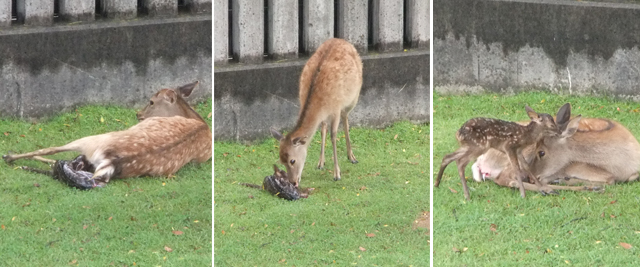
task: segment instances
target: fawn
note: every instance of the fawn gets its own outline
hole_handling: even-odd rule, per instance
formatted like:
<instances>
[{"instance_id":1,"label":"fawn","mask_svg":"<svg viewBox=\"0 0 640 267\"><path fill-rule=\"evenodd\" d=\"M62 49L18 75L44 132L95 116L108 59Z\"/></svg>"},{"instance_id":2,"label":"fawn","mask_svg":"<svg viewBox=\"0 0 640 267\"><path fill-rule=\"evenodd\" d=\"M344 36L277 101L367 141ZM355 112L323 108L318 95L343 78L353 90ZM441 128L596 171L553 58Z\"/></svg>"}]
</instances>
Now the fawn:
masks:
<instances>
[{"instance_id":1,"label":"fawn","mask_svg":"<svg viewBox=\"0 0 640 267\"><path fill-rule=\"evenodd\" d=\"M523 180L527 175L532 179L534 183L539 184L535 177L531 175L522 156L522 149L528 146L537 144L546 136L551 136L556 135L558 130L553 117L545 113L537 113L526 104L525 109L532 122L525 126L518 124L518 123L488 118L475 118L465 122L462 126L456 133L456 137L461 147L454 152L445 156L442 161L441 166L434 186L438 187L444 171L447 165L455 160L457 165L466 200L470 200L470 196L465 177L465 169L470 160L474 159L493 148L506 154L511 165L517 172L517 179L521 196L524 198L526 194ZM563 114L570 110L570 104L568 103L560 108L558 114Z\"/></svg>"},{"instance_id":2,"label":"fawn","mask_svg":"<svg viewBox=\"0 0 640 267\"><path fill-rule=\"evenodd\" d=\"M531 172L544 183L555 183L574 184L581 183L591 185L603 185L637 180L640 169L640 144L630 131L619 123L608 119L590 118L583 118L577 123L569 118L568 113L566 117L557 117L557 123L561 134L557 136L546 137L538 147L531 146L523 150L524 157L528 159ZM491 149L478 158L474 166L474 177L475 181L481 181L485 178L493 179L498 184L506 186L513 182L511 176L514 170L505 164L508 160L503 153ZM587 190L599 190L599 187L591 187L575 186L558 188L578 191ZM553 190L556 187L550 185Z\"/></svg>"},{"instance_id":3,"label":"fawn","mask_svg":"<svg viewBox=\"0 0 640 267\"><path fill-rule=\"evenodd\" d=\"M187 163L193 160L203 162L211 158L212 133L209 127L201 116L188 105L184 98L189 96L197 85L198 81L173 89L163 89L152 96L148 105L136 114L140 122L126 130L85 137L74 141L63 146L47 148L28 153L12 155L4 155L3 159L8 162L23 158L31 158L47 162L52 161L39 157L67 151L76 151L81 153L94 168L93 178L97 186L102 187L114 177L123 178L141 176L168 176L176 172Z\"/></svg>"},{"instance_id":4,"label":"fawn","mask_svg":"<svg viewBox=\"0 0 640 267\"><path fill-rule=\"evenodd\" d=\"M280 141L279 156L280 161L286 166L289 181L297 187L300 182L303 169L305 164L308 147L319 125L322 124L320 158L317 167L324 168L324 150L328 124L331 128L331 139L333 147L334 173L334 180L340 180L341 176L336 149L336 140L339 123L342 118L344 128L348 159L354 164L358 162L352 152L349 131L348 114L357 104L362 82L362 61L353 45L342 39L333 38L324 42L306 63L301 74L299 85L300 112L296 125L292 131L285 136L271 127L272 136Z\"/></svg>"}]
</instances>

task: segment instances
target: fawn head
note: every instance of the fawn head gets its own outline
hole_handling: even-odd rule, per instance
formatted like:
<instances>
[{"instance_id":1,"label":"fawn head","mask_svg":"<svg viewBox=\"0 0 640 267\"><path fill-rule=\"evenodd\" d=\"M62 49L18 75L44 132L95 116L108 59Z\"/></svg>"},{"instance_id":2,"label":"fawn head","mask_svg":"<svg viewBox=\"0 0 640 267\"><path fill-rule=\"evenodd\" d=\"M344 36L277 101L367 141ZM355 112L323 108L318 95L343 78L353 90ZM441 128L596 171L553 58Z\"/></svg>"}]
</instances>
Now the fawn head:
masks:
<instances>
[{"instance_id":1,"label":"fawn head","mask_svg":"<svg viewBox=\"0 0 640 267\"><path fill-rule=\"evenodd\" d=\"M557 135L558 131L558 127L554 119L551 115L544 113L539 113L535 112L532 108L525 104L525 109L528 115L531 120L529 127L533 127L532 131L534 136L550 136ZM565 116L565 114L570 113L570 105L571 104L567 103L559 109L557 117Z\"/></svg>"},{"instance_id":2,"label":"fawn head","mask_svg":"<svg viewBox=\"0 0 640 267\"><path fill-rule=\"evenodd\" d=\"M153 95L147 105L136 114L139 121L152 117L167 117L180 116L188 118L197 119L204 121L200 115L191 108L184 98L189 97L195 88L199 83L198 81L181 86L175 89L162 89Z\"/></svg>"},{"instance_id":3,"label":"fawn head","mask_svg":"<svg viewBox=\"0 0 640 267\"><path fill-rule=\"evenodd\" d=\"M287 177L286 172L284 170L280 170L277 166L276 164L273 165L274 169L274 175L276 178L277 179L285 179L286 181Z\"/></svg>"},{"instance_id":4,"label":"fawn head","mask_svg":"<svg viewBox=\"0 0 640 267\"><path fill-rule=\"evenodd\" d=\"M271 128L271 132L274 138L280 141L279 154L280 162L285 165L287 172L287 180L296 187L298 187L301 179L301 175L305 164L307 153L307 136L297 137L284 136L273 128Z\"/></svg>"}]
</instances>

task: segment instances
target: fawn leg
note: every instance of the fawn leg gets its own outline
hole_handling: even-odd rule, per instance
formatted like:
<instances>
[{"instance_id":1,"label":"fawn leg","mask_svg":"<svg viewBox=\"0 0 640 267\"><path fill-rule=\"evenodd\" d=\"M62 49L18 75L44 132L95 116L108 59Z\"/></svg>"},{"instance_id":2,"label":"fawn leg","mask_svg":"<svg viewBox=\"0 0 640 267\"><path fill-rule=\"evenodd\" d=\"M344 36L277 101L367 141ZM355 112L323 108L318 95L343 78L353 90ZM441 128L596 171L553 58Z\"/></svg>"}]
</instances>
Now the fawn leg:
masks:
<instances>
[{"instance_id":1,"label":"fawn leg","mask_svg":"<svg viewBox=\"0 0 640 267\"><path fill-rule=\"evenodd\" d=\"M22 166L21 169L32 172L36 173L43 174L50 176L54 175L53 174L53 171L42 170L33 168L26 166Z\"/></svg>"},{"instance_id":2,"label":"fawn leg","mask_svg":"<svg viewBox=\"0 0 640 267\"><path fill-rule=\"evenodd\" d=\"M353 164L358 163L352 151L350 137L349 132L348 113L346 112L342 112L341 115L342 118L345 135L346 145L347 148L348 158Z\"/></svg>"},{"instance_id":3,"label":"fawn leg","mask_svg":"<svg viewBox=\"0 0 640 267\"><path fill-rule=\"evenodd\" d=\"M467 201L471 200L470 199L470 195L468 186L465 177L465 169L469 161L469 159L468 158L463 156L456 161L457 165L459 174L463 188L464 192L464 195Z\"/></svg>"},{"instance_id":4,"label":"fawn leg","mask_svg":"<svg viewBox=\"0 0 640 267\"><path fill-rule=\"evenodd\" d=\"M518 157L516 152L512 149L506 147L502 150L505 151L514 169L518 171L516 172L517 180L517 181L519 185L520 193L522 198L525 198L526 194L525 189L523 183L523 177L527 175L527 172L525 172L521 169L518 161Z\"/></svg>"},{"instance_id":5,"label":"fawn leg","mask_svg":"<svg viewBox=\"0 0 640 267\"><path fill-rule=\"evenodd\" d=\"M337 181L341 179L340 170L338 163L337 148L337 129L338 131L340 117L338 116L333 116L333 119L331 123L331 139L333 147L334 172L334 180Z\"/></svg>"},{"instance_id":6,"label":"fawn leg","mask_svg":"<svg viewBox=\"0 0 640 267\"><path fill-rule=\"evenodd\" d=\"M320 158L317 167L318 169L322 169L324 168L325 160L325 145L327 130L327 124L324 120L321 124L321 143Z\"/></svg>"},{"instance_id":7,"label":"fawn leg","mask_svg":"<svg viewBox=\"0 0 640 267\"><path fill-rule=\"evenodd\" d=\"M446 168L452 161L456 161L467 153L468 149L464 147L460 147L455 151L454 152L443 157L443 159L434 186L439 188L439 184L441 180L443 173Z\"/></svg>"}]
</instances>

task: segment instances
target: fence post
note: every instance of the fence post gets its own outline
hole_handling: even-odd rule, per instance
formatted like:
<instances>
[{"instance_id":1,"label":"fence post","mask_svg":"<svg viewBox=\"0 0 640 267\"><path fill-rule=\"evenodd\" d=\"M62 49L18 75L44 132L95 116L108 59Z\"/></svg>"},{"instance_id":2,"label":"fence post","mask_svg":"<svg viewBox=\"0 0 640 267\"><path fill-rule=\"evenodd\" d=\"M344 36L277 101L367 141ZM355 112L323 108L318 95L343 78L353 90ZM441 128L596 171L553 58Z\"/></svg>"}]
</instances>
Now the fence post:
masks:
<instances>
[{"instance_id":1,"label":"fence post","mask_svg":"<svg viewBox=\"0 0 640 267\"><path fill-rule=\"evenodd\" d=\"M368 44L368 0L338 0L337 36L346 40L353 44L355 46L359 53L366 53Z\"/></svg>"},{"instance_id":2,"label":"fence post","mask_svg":"<svg viewBox=\"0 0 640 267\"><path fill-rule=\"evenodd\" d=\"M137 0L101 0L102 5L103 9L103 16L108 18L127 19L135 18L137 15Z\"/></svg>"},{"instance_id":3,"label":"fence post","mask_svg":"<svg viewBox=\"0 0 640 267\"><path fill-rule=\"evenodd\" d=\"M49 25L53 24L53 10L54 8L53 1L49 0L23 0L17 2L18 21L22 22L26 25L36 26Z\"/></svg>"},{"instance_id":4,"label":"fence post","mask_svg":"<svg viewBox=\"0 0 640 267\"><path fill-rule=\"evenodd\" d=\"M264 0L232 0L232 31L233 53L235 58L244 63L254 63L261 62L263 57L264 49Z\"/></svg>"},{"instance_id":5,"label":"fence post","mask_svg":"<svg viewBox=\"0 0 640 267\"><path fill-rule=\"evenodd\" d=\"M11 1L3 1L1 2L0 3L0 27L6 26L10 26L11 25L12 15L12 11L11 9L12 5Z\"/></svg>"},{"instance_id":6,"label":"fence post","mask_svg":"<svg viewBox=\"0 0 640 267\"><path fill-rule=\"evenodd\" d=\"M334 35L334 2L325 0L303 0L303 25L302 29L303 33L303 43L301 44L307 54L312 54L325 41L333 37Z\"/></svg>"},{"instance_id":7,"label":"fence post","mask_svg":"<svg viewBox=\"0 0 640 267\"><path fill-rule=\"evenodd\" d=\"M68 21L91 21L95 20L95 0L60 0L59 5L60 12L60 16L64 19Z\"/></svg>"},{"instance_id":8,"label":"fence post","mask_svg":"<svg viewBox=\"0 0 640 267\"><path fill-rule=\"evenodd\" d=\"M269 32L267 53L275 59L289 58L293 58L297 57L299 44L298 33L299 32L298 17L299 8L298 4L298 0L268 0L268 10L269 14L268 19L268 28Z\"/></svg>"},{"instance_id":9,"label":"fence post","mask_svg":"<svg viewBox=\"0 0 640 267\"><path fill-rule=\"evenodd\" d=\"M379 52L396 51L401 51L403 48L403 0L373 0L373 40Z\"/></svg>"},{"instance_id":10,"label":"fence post","mask_svg":"<svg viewBox=\"0 0 640 267\"><path fill-rule=\"evenodd\" d=\"M229 14L228 0L215 0L215 4L216 8L214 11L214 32L215 36L214 38L215 42L214 47L214 63L225 63L228 61L229 49L229 21L228 12Z\"/></svg>"},{"instance_id":11,"label":"fence post","mask_svg":"<svg viewBox=\"0 0 640 267\"><path fill-rule=\"evenodd\" d=\"M406 20L406 29L405 40L409 43L412 48L423 48L429 45L430 32L429 9L430 1L420 0L407 0L407 9L405 13L407 17Z\"/></svg>"},{"instance_id":12,"label":"fence post","mask_svg":"<svg viewBox=\"0 0 640 267\"><path fill-rule=\"evenodd\" d=\"M212 4L211 0L185 0L186 5L188 6L191 13L210 13L212 9ZM216 0L216 6L220 6L217 4L220 3ZM228 6L228 2L226 5Z\"/></svg>"},{"instance_id":13,"label":"fence post","mask_svg":"<svg viewBox=\"0 0 640 267\"><path fill-rule=\"evenodd\" d=\"M173 16L177 15L178 6L178 2L175 0L143 0L143 9L147 12L149 16Z\"/></svg>"}]
</instances>

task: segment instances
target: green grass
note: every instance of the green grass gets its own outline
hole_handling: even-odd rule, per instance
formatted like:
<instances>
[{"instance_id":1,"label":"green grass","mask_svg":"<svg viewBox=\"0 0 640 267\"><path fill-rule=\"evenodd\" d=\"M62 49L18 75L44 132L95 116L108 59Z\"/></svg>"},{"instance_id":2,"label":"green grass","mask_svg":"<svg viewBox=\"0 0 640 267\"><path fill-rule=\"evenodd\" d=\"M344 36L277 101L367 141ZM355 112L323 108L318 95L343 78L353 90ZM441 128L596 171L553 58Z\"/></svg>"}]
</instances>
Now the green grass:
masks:
<instances>
[{"instance_id":1,"label":"green grass","mask_svg":"<svg viewBox=\"0 0 640 267\"><path fill-rule=\"evenodd\" d=\"M455 164L451 163L447 169L439 188L434 188L434 266L566 266L626 266L640 263L640 225L638 221L640 214L640 183L631 183L608 186L604 193L562 191L559 196L544 196L529 191L526 199L522 199L516 190L500 187L491 182L477 183L471 179L470 164L467 168L468 183L471 188L471 202L465 202ZM454 134L465 121L474 117L491 117L515 121L528 120L523 105L528 104L536 111L554 114L564 102L572 103L572 114L587 117L603 117L617 120L630 129L637 137L640 133L640 104L603 97L579 97L538 92L531 92L509 96L490 94L463 96L445 96L434 93L434 168L431 174L436 175L443 156L454 151L458 147ZM620 242L629 243L634 248L628 249L621 247ZM497 226L496 232L491 230L492 223ZM458 192L453 193L450 188Z\"/></svg>"},{"instance_id":2,"label":"green grass","mask_svg":"<svg viewBox=\"0 0 640 267\"><path fill-rule=\"evenodd\" d=\"M145 177L111 181L105 188L83 191L70 188L46 175L31 173L13 168L24 165L46 169L48 165L28 160L18 160L11 166L0 160L0 253L3 266L131 266L211 266L211 211L211 161L201 164L189 164L183 168L172 178L155 178ZM126 129L136 123L135 110L116 107L102 107L86 106L73 112L61 114L37 124L13 119L0 119L0 155L10 151L21 153L51 146L58 146L85 136ZM211 111L211 100L197 105L198 112L206 117ZM65 152L49 158L71 160L77 153ZM173 230L184 232L180 235L174 235ZM165 251L165 246L172 248L172 252Z\"/></svg>"},{"instance_id":3,"label":"green grass","mask_svg":"<svg viewBox=\"0 0 640 267\"><path fill-rule=\"evenodd\" d=\"M355 157L360 161L354 165L347 160L343 132L339 133L338 151L342 180L335 183L332 178L333 161L330 140L327 145L325 170L315 169L319 157L320 135L313 137L300 187L314 187L316 192L308 198L295 201L286 201L259 190L238 185L242 182L261 184L264 177L273 173L272 165L278 163L278 142L271 138L254 145L218 142L214 143L214 226L214 262L216 266L317 266L321 265L354 266L429 266L428 230L419 228L413 231L412 222L424 211L429 211L428 175L429 159L429 126L403 122L382 130L355 128L350 130Z\"/></svg>"}]
</instances>

